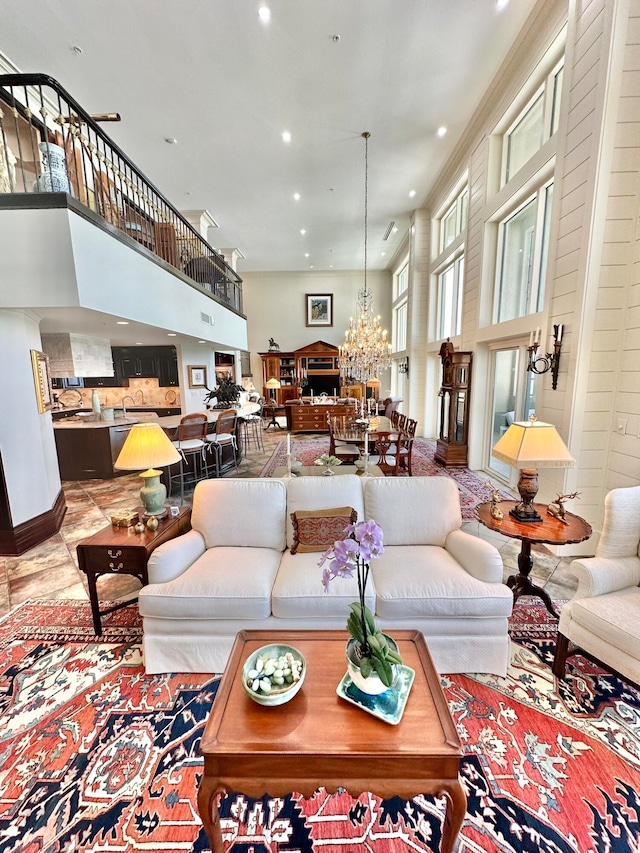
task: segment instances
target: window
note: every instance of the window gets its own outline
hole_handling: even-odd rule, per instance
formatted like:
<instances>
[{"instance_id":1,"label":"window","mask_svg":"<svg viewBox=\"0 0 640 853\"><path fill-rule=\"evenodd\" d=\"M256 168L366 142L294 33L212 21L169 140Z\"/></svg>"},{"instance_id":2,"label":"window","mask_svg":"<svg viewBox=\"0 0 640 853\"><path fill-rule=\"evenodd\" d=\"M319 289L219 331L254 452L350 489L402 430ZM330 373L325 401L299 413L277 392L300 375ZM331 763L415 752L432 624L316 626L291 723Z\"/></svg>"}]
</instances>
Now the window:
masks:
<instances>
[{"instance_id":1,"label":"window","mask_svg":"<svg viewBox=\"0 0 640 853\"><path fill-rule=\"evenodd\" d=\"M513 177L535 154L558 129L563 75L563 58L555 66L533 96L504 133L503 142L503 183L508 183Z\"/></svg>"},{"instance_id":2,"label":"window","mask_svg":"<svg viewBox=\"0 0 640 853\"><path fill-rule=\"evenodd\" d=\"M499 228L499 250L498 279L495 322L509 320L542 310L543 305L548 249L549 229L553 184L549 183L542 188L516 211L501 222Z\"/></svg>"},{"instance_id":3,"label":"window","mask_svg":"<svg viewBox=\"0 0 640 853\"><path fill-rule=\"evenodd\" d=\"M440 220L440 250L443 251L451 245L458 236L466 229L468 202L468 191L466 186L459 194Z\"/></svg>"},{"instance_id":4,"label":"window","mask_svg":"<svg viewBox=\"0 0 640 853\"><path fill-rule=\"evenodd\" d=\"M393 289L394 294L393 311L392 340L393 353L403 352L406 350L407 330L409 262L407 259L394 276Z\"/></svg>"},{"instance_id":5,"label":"window","mask_svg":"<svg viewBox=\"0 0 640 853\"><path fill-rule=\"evenodd\" d=\"M395 285L394 299L398 298L408 290L408 272L409 266L407 262L397 274L394 281Z\"/></svg>"},{"instance_id":6,"label":"window","mask_svg":"<svg viewBox=\"0 0 640 853\"><path fill-rule=\"evenodd\" d=\"M462 302L462 293L464 266L464 255L461 255L442 272L438 275L437 286L437 326L436 335L438 339L454 336L460 334L461 330Z\"/></svg>"}]
</instances>

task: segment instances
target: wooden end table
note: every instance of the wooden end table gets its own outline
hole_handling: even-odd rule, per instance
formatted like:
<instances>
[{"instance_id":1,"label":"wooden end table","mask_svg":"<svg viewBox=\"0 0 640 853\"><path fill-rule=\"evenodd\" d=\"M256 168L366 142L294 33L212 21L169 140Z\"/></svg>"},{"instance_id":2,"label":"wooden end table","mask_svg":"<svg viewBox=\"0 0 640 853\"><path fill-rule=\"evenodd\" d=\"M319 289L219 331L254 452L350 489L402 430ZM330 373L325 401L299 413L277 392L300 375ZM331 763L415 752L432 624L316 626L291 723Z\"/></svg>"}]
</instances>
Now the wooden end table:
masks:
<instances>
[{"instance_id":1,"label":"wooden end table","mask_svg":"<svg viewBox=\"0 0 640 853\"><path fill-rule=\"evenodd\" d=\"M95 635L102 635L101 616L105 615L137 601L137 596L104 609L100 610L97 589L97 578L109 574L126 574L138 578L144 586L148 583L147 566L149 556L162 543L190 530L191 508L181 507L177 516L168 516L160 522L158 527L154 532L147 529L141 534L135 532L134 527L118 528L109 525L90 537L83 540L77 545L79 568L86 574L87 578ZM139 506L138 510L141 518L145 509Z\"/></svg>"},{"instance_id":2,"label":"wooden end table","mask_svg":"<svg viewBox=\"0 0 640 853\"><path fill-rule=\"evenodd\" d=\"M533 566L533 559L531 555L531 545L535 543L559 545L578 543L585 540L591 536L592 528L583 518L568 512L564 515L566 524L548 513L546 504L534 504L536 510L542 518L542 522L521 522L509 515L510 510L518 505L520 501L500 501L500 508L505 516L500 521L492 517L490 512L491 502L481 503L477 508L478 519L485 526L510 538L520 539L522 543L518 561L518 574L509 576L506 584L513 590L514 602L522 595L534 595L540 597L550 613L558 617L552 605L551 598L543 589L532 582L529 576Z\"/></svg>"},{"instance_id":3,"label":"wooden end table","mask_svg":"<svg viewBox=\"0 0 640 853\"><path fill-rule=\"evenodd\" d=\"M415 670L415 677L400 724L392 726L339 698L335 691L346 671L345 651L348 635L345 631L271 631L245 630L237 636L199 746L204 759L204 772L198 792L198 809L214 853L224 853L219 814L219 800L232 790L257 799L265 794L280 797L295 791L308 798L321 786L334 793L341 786L357 797L365 790L386 798L395 795L410 799L422 793L445 797L446 808L441 847L442 853L451 853L466 812L466 796L458 777L462 746L423 636L419 631L397 631L392 635L398 643L406 665ZM260 647L273 642L291 644L305 656L307 668L304 684L298 694L286 704L276 707L261 707L248 696L241 682L242 667L248 655Z\"/></svg>"}]
</instances>

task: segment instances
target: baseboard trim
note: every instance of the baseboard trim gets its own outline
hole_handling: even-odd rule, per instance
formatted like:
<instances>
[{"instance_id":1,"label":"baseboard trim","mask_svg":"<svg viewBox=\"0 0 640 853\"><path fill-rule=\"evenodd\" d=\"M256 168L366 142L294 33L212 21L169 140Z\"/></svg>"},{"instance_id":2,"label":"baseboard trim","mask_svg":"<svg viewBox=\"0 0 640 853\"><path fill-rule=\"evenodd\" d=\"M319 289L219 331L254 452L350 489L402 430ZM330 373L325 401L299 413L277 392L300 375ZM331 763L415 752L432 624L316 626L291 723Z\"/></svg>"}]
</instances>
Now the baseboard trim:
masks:
<instances>
[{"instance_id":1,"label":"baseboard trim","mask_svg":"<svg viewBox=\"0 0 640 853\"><path fill-rule=\"evenodd\" d=\"M6 529L0 529L0 556L19 556L58 532L67 509L63 492L61 488L51 509L44 513L17 526Z\"/></svg>"}]
</instances>

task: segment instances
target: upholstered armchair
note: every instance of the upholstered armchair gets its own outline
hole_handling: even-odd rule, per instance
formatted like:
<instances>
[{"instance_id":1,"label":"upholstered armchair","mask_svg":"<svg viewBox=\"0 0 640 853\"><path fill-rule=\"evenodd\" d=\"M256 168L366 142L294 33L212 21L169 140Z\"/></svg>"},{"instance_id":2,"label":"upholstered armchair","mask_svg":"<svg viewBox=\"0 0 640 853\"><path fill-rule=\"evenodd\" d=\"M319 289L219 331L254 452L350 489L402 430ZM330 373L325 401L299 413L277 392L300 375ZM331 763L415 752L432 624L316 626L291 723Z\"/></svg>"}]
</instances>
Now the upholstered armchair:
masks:
<instances>
[{"instance_id":1,"label":"upholstered armchair","mask_svg":"<svg viewBox=\"0 0 640 853\"><path fill-rule=\"evenodd\" d=\"M553 671L558 678L564 677L566 660L569 655L580 652L630 681L640 685L640 486L613 489L606 497L603 531L594 557L573 560L569 568L578 578L579 584L575 596L562 608ZM575 647L570 649L570 641Z\"/></svg>"}]
</instances>

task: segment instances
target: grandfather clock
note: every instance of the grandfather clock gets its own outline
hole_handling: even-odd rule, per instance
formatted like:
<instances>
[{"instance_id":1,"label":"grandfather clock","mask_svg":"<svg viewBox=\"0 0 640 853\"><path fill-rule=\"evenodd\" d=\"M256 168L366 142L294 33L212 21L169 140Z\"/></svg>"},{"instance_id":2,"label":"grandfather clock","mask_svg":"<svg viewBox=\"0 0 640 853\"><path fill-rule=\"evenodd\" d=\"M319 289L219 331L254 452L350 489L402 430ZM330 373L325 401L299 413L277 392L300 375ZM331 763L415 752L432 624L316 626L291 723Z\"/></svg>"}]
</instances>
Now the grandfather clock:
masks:
<instances>
[{"instance_id":1,"label":"grandfather clock","mask_svg":"<svg viewBox=\"0 0 640 853\"><path fill-rule=\"evenodd\" d=\"M472 352L454 352L452 344L448 341L442 347L440 353L442 360L442 383L440 391L439 433L436 446L435 461L447 467L465 467L468 463L468 447L469 401L471 385Z\"/></svg>"}]
</instances>

